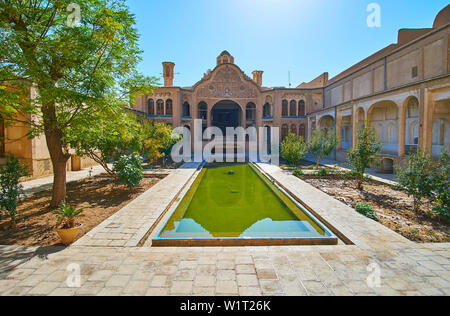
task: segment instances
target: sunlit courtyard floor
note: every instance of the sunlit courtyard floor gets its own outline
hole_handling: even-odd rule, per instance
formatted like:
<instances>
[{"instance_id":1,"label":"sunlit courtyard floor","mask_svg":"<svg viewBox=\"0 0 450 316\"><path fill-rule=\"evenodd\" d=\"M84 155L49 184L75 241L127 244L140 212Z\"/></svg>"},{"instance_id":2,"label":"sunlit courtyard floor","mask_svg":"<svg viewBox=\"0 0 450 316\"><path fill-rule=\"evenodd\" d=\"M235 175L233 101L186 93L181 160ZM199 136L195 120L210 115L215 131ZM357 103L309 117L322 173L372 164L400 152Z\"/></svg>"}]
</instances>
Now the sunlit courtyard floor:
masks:
<instances>
[{"instance_id":1,"label":"sunlit courtyard floor","mask_svg":"<svg viewBox=\"0 0 450 316\"><path fill-rule=\"evenodd\" d=\"M383 226L358 214L354 210L275 166L259 165L270 175L297 196L352 243L348 246L341 242L338 246L179 248L156 248L142 242L171 202L196 173L196 164L191 164L174 171L152 188L70 247L65 249L46 249L19 247L0 247L0 295L244 295L450 295L450 244L415 244ZM78 271L81 277L79 287L70 282Z\"/></svg>"}]
</instances>

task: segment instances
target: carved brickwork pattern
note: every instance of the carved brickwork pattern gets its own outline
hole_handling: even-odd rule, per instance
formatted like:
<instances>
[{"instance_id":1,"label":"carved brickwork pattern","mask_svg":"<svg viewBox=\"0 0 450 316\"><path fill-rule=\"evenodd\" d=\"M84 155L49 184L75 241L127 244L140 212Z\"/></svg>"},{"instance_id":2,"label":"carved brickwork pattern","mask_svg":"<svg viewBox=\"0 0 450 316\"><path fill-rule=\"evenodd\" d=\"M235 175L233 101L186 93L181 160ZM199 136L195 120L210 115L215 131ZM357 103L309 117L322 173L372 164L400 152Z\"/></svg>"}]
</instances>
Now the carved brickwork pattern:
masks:
<instances>
[{"instance_id":1,"label":"carved brickwork pattern","mask_svg":"<svg viewBox=\"0 0 450 316\"><path fill-rule=\"evenodd\" d=\"M217 70L213 77L209 82L205 82L198 90L197 97L223 98L257 98L257 90L242 79L238 71L232 67L227 65Z\"/></svg>"}]
</instances>

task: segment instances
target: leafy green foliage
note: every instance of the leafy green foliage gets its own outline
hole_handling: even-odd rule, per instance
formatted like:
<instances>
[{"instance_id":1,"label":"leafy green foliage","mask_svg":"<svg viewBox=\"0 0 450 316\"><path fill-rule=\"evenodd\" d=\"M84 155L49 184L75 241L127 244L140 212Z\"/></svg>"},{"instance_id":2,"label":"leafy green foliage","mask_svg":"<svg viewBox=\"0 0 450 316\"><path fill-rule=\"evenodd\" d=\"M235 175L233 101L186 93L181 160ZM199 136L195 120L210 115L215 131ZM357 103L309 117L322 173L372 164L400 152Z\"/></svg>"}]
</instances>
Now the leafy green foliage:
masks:
<instances>
[{"instance_id":1,"label":"leafy green foliage","mask_svg":"<svg viewBox=\"0 0 450 316\"><path fill-rule=\"evenodd\" d=\"M117 113L113 113L109 114L105 111L97 114L97 120L90 125L85 126L81 126L75 130L70 132L65 139L71 148L75 149L79 156L85 156L89 157L101 165L109 174L113 173L107 164L119 158L120 153L141 151L142 147L142 128L133 114L126 114L121 111Z\"/></svg>"},{"instance_id":2,"label":"leafy green foliage","mask_svg":"<svg viewBox=\"0 0 450 316\"><path fill-rule=\"evenodd\" d=\"M321 169L317 172L317 174L318 176L323 177L327 176L329 175L329 171L327 169L323 168Z\"/></svg>"},{"instance_id":3,"label":"leafy green foliage","mask_svg":"<svg viewBox=\"0 0 450 316\"><path fill-rule=\"evenodd\" d=\"M433 210L436 213L444 219L450 222L450 155L448 151L444 149L440 155L438 163L435 169L433 179L434 185L433 185L436 198L434 202L435 206Z\"/></svg>"},{"instance_id":4,"label":"leafy green foliage","mask_svg":"<svg viewBox=\"0 0 450 316\"><path fill-rule=\"evenodd\" d=\"M320 131L316 129L317 130L313 130L311 137L310 136L308 147L309 151L317 156L317 161L316 168L319 168L320 162L322 158L327 156L331 154L335 149L338 143L339 143L339 139L333 131L326 132L324 129Z\"/></svg>"},{"instance_id":5,"label":"leafy green foliage","mask_svg":"<svg viewBox=\"0 0 450 316\"><path fill-rule=\"evenodd\" d=\"M407 167L398 170L396 177L399 184L408 195L414 197L414 210L417 211L421 208L423 197L432 197L432 194L434 186L434 176L433 178L434 170L433 161L430 155L420 150L416 153L410 155Z\"/></svg>"},{"instance_id":6,"label":"leafy green foliage","mask_svg":"<svg viewBox=\"0 0 450 316\"><path fill-rule=\"evenodd\" d=\"M377 221L378 219L377 215L375 211L371 205L364 203L360 203L355 206L355 210L359 213L373 220Z\"/></svg>"},{"instance_id":7,"label":"leafy green foliage","mask_svg":"<svg viewBox=\"0 0 450 316\"><path fill-rule=\"evenodd\" d=\"M85 208L82 208L77 210L70 205L63 202L58 209L54 212L57 217L58 224L62 224L63 229L70 229L75 227L75 223L74 221L76 216L77 216L83 212Z\"/></svg>"},{"instance_id":8,"label":"leafy green foliage","mask_svg":"<svg viewBox=\"0 0 450 316\"><path fill-rule=\"evenodd\" d=\"M142 147L140 150L141 154L149 159L151 164L155 164L157 160L163 157L167 156L171 153L172 147L181 139L178 137L172 137L173 132L173 128L171 126L161 123L155 123L147 121L143 123L141 135L142 135Z\"/></svg>"},{"instance_id":9,"label":"leafy green foliage","mask_svg":"<svg viewBox=\"0 0 450 316\"><path fill-rule=\"evenodd\" d=\"M348 158L349 162L353 165L357 174L358 180L358 187L361 191L363 188L364 175L366 170L374 161L375 156L381 151L383 144L377 141L375 133L372 128L368 127L368 122L358 133L358 139L356 147L348 152Z\"/></svg>"},{"instance_id":10,"label":"leafy green foliage","mask_svg":"<svg viewBox=\"0 0 450 316\"><path fill-rule=\"evenodd\" d=\"M17 158L11 156L7 158L6 165L1 169L0 174L0 220L3 214L9 217L13 226L16 224L17 212L17 208L20 196L22 193L23 186L19 183L19 179L27 175L26 167L24 165L20 164Z\"/></svg>"},{"instance_id":11,"label":"leafy green foliage","mask_svg":"<svg viewBox=\"0 0 450 316\"><path fill-rule=\"evenodd\" d=\"M142 158L138 153L134 153L129 155L123 155L116 161L114 163L113 171L117 173L120 180L122 182L130 189L138 186L143 178L142 165Z\"/></svg>"},{"instance_id":12,"label":"leafy green foliage","mask_svg":"<svg viewBox=\"0 0 450 316\"><path fill-rule=\"evenodd\" d=\"M293 171L293 175L297 177L301 177L304 176L304 172L300 169L296 169Z\"/></svg>"},{"instance_id":13,"label":"leafy green foliage","mask_svg":"<svg viewBox=\"0 0 450 316\"><path fill-rule=\"evenodd\" d=\"M145 77L137 72L137 66L141 60L141 53L134 15L130 12L125 0L86 0L77 2L81 11L81 20L77 28L67 22L70 14L67 10L73 0L33 1L1 1L0 20L0 101L1 106L0 113L7 122L22 122L30 126L29 137L44 133L52 160L55 177L55 183L64 184L53 187L52 206L57 207L65 198L65 164L70 157L70 146L68 141L74 138L82 142L83 138L73 134L99 124L98 119L105 119L101 113L113 116L119 114L124 105L132 103L138 95L151 93L157 82L156 78ZM30 94L30 82L37 91Z\"/></svg>"},{"instance_id":14,"label":"leafy green foliage","mask_svg":"<svg viewBox=\"0 0 450 316\"><path fill-rule=\"evenodd\" d=\"M291 133L281 142L281 153L282 157L288 161L292 165L290 166L295 166L303 158L307 151L307 145L304 141L303 136L298 136L292 133Z\"/></svg>"}]
</instances>

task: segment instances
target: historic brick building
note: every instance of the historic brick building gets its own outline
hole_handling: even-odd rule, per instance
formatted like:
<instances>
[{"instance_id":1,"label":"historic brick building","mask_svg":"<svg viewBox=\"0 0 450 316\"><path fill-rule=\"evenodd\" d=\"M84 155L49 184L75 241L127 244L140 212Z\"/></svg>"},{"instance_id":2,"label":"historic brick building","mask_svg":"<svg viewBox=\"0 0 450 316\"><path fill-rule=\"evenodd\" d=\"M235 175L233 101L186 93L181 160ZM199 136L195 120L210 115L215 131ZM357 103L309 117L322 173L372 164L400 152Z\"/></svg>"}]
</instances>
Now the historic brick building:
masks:
<instances>
[{"instance_id":1,"label":"historic brick building","mask_svg":"<svg viewBox=\"0 0 450 316\"><path fill-rule=\"evenodd\" d=\"M253 78L249 78L234 62L234 57L225 51L218 56L215 69L208 71L200 81L190 87L173 87L175 64L168 62L163 63L164 85L152 94L139 97L131 107L133 111L150 119L178 126L188 126L193 129L193 119L203 119L203 126L234 127L238 126L279 127L281 138L292 132L308 138L313 128L335 130L342 140L334 156L339 160L344 160L348 149L354 146L358 130L366 120L375 129L380 140L385 144L379 159L381 169L391 172L394 165L401 163L404 156L420 147L426 149L435 156L444 148L450 148L450 6L446 6L436 17L432 28L420 29L403 29L399 31L397 43L390 45L329 80L327 72L308 83L302 83L295 89L263 87L263 71L253 71ZM31 139L27 137L28 126L19 124L4 127L0 116L0 165L4 160L4 154L11 153L27 164L34 177L52 174L51 163L44 136ZM75 156L68 163L68 170L75 170L92 165L93 161ZM31 97L37 92L30 88Z\"/></svg>"},{"instance_id":2,"label":"historic brick building","mask_svg":"<svg viewBox=\"0 0 450 316\"><path fill-rule=\"evenodd\" d=\"M450 40L450 5L437 15L432 28L420 29L403 29L398 32L398 42L383 49L329 80L327 72L308 83L301 84L296 88L268 88L263 86L263 71L253 71L253 79L249 78L234 62L234 58L226 50L218 56L216 67L205 74L201 80L191 87L173 87L175 63L163 62L164 85L151 95L142 95L132 107L134 111L151 119L178 126L192 126L193 119L203 119L203 126L233 127L262 126L279 127L281 139L291 132L308 137L314 128L335 130L342 140L335 155L338 160L345 161L346 151L354 145L358 130L366 121L376 130L378 137L385 145L379 158L380 168L386 171L392 171L394 165L401 162L404 156L419 146L432 152L435 156L444 148L450 148Z\"/></svg>"}]
</instances>

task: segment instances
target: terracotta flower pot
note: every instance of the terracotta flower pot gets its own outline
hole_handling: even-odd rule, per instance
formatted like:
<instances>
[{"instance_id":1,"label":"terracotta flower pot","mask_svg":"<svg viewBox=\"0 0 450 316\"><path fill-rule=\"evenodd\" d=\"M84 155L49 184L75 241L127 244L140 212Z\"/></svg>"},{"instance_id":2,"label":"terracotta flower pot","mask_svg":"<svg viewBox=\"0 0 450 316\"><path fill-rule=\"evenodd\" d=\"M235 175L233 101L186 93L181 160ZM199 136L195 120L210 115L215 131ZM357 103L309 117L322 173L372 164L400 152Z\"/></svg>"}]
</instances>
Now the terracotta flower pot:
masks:
<instances>
[{"instance_id":1,"label":"terracotta flower pot","mask_svg":"<svg viewBox=\"0 0 450 316\"><path fill-rule=\"evenodd\" d=\"M59 236L60 237L63 244L68 245L72 243L74 241L78 234L82 226L81 225L70 229L56 229L56 231Z\"/></svg>"}]
</instances>

